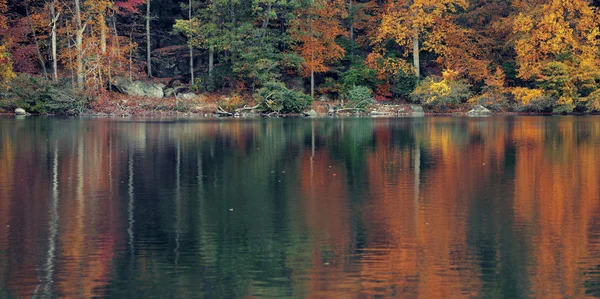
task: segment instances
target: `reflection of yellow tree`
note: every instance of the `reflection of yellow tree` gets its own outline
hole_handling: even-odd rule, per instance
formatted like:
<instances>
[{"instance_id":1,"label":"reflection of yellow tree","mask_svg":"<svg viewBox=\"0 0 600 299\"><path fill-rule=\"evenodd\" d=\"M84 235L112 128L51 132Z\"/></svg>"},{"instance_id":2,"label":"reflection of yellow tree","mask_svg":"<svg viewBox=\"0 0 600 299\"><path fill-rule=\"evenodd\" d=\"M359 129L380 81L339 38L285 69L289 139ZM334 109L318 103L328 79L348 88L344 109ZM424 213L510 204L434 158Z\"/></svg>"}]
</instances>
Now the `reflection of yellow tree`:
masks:
<instances>
[{"instance_id":1,"label":"reflection of yellow tree","mask_svg":"<svg viewBox=\"0 0 600 299\"><path fill-rule=\"evenodd\" d=\"M514 138L517 143L517 167L515 177L515 197L514 206L516 221L527 226L531 226L532 258L529 269L532 274L532 293L541 298L566 297L572 298L586 297L584 268L595 268L600 261L596 259L584 259L600 248L590 241L588 229L594 220L599 216L597 211L600 198L599 178L600 172L600 160L597 155L597 145L592 142L600 136L600 128L597 124L581 121L558 123L559 140L556 144L551 144L552 140L545 139L545 128L532 121L523 121L514 131ZM582 143L574 135L584 131L594 137Z\"/></svg>"}]
</instances>

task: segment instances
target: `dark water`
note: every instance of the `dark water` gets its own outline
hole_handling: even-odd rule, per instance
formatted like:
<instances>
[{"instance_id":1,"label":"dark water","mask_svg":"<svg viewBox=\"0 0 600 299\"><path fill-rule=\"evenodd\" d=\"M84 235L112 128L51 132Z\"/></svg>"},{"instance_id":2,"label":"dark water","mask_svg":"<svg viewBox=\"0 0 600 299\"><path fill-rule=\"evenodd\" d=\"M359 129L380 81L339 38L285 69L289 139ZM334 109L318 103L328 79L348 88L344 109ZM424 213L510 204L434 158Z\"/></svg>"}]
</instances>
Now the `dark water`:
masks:
<instances>
[{"instance_id":1,"label":"dark water","mask_svg":"<svg viewBox=\"0 0 600 299\"><path fill-rule=\"evenodd\" d=\"M271 298L278 297L355 298L372 297L423 298L574 298L600 296L600 117L546 117L304 120L300 119L146 122L128 120L32 118L21 120L0 117L0 298L40 297Z\"/></svg>"}]
</instances>

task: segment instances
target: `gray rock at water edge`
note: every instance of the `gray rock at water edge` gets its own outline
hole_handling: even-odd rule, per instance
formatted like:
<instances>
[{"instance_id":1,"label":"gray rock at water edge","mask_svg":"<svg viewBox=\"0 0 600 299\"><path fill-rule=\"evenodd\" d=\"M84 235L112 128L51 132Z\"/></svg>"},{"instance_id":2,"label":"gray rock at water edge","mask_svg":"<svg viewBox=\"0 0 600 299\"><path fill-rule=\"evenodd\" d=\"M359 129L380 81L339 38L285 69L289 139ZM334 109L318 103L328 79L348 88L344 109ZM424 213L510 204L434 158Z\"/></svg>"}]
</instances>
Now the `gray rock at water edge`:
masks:
<instances>
[{"instance_id":1,"label":"gray rock at water edge","mask_svg":"<svg viewBox=\"0 0 600 299\"><path fill-rule=\"evenodd\" d=\"M472 116L484 116L491 115L492 113L490 110L481 105L477 105L471 110L467 112L467 115Z\"/></svg>"},{"instance_id":2,"label":"gray rock at water edge","mask_svg":"<svg viewBox=\"0 0 600 299\"><path fill-rule=\"evenodd\" d=\"M412 105L410 106L413 113L414 112L420 112L424 113L424 110L422 106L418 105Z\"/></svg>"},{"instance_id":3,"label":"gray rock at water edge","mask_svg":"<svg viewBox=\"0 0 600 299\"><path fill-rule=\"evenodd\" d=\"M419 105L411 105L410 108L411 109L410 116L417 117L424 117L425 115L425 113L423 107Z\"/></svg>"},{"instance_id":4,"label":"gray rock at water edge","mask_svg":"<svg viewBox=\"0 0 600 299\"><path fill-rule=\"evenodd\" d=\"M183 99L184 100L194 100L198 98L198 95L197 95L193 93L182 93L184 94L179 94L179 98Z\"/></svg>"},{"instance_id":5,"label":"gray rock at water edge","mask_svg":"<svg viewBox=\"0 0 600 299\"><path fill-rule=\"evenodd\" d=\"M116 90L124 94L135 96L146 97L151 98L160 99L164 97L164 84L156 84L148 83L140 81L130 81L126 79L121 77L113 78L112 84Z\"/></svg>"},{"instance_id":6,"label":"gray rock at water edge","mask_svg":"<svg viewBox=\"0 0 600 299\"><path fill-rule=\"evenodd\" d=\"M16 108L14 112L16 116L17 115L27 115L28 113L22 108Z\"/></svg>"},{"instance_id":7,"label":"gray rock at water edge","mask_svg":"<svg viewBox=\"0 0 600 299\"><path fill-rule=\"evenodd\" d=\"M312 109L303 113L304 115L305 116L310 117L314 117L318 116L317 112L314 110Z\"/></svg>"}]
</instances>

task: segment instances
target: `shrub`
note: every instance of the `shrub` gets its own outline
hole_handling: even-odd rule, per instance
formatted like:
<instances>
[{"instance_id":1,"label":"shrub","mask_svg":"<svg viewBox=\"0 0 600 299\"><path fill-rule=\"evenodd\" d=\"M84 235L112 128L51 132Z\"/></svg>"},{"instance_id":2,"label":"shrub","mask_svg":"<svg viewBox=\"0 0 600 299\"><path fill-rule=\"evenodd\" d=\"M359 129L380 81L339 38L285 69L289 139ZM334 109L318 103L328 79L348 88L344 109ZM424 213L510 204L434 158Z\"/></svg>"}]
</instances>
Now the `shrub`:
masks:
<instances>
[{"instance_id":1,"label":"shrub","mask_svg":"<svg viewBox=\"0 0 600 299\"><path fill-rule=\"evenodd\" d=\"M517 111L526 112L550 112L554 106L555 102L552 97L548 96L543 90L537 89L533 89L520 87L510 88L510 93L514 99Z\"/></svg>"},{"instance_id":2,"label":"shrub","mask_svg":"<svg viewBox=\"0 0 600 299\"><path fill-rule=\"evenodd\" d=\"M590 112L600 112L600 89L598 89L590 94L585 99L587 110Z\"/></svg>"},{"instance_id":3,"label":"shrub","mask_svg":"<svg viewBox=\"0 0 600 299\"><path fill-rule=\"evenodd\" d=\"M468 103L472 106L481 105L491 110L500 112L503 111L510 111L512 107L511 106L511 98L510 93L506 92L502 92L498 90L488 90L484 89L483 93L468 100Z\"/></svg>"},{"instance_id":4,"label":"shrub","mask_svg":"<svg viewBox=\"0 0 600 299\"><path fill-rule=\"evenodd\" d=\"M454 81L445 79L440 81L437 81L430 77L428 77L416 87L416 88L410 95L411 101L422 104L434 110L443 110L454 107L458 104L467 100L472 94L469 88L470 86L464 82L459 80Z\"/></svg>"},{"instance_id":5,"label":"shrub","mask_svg":"<svg viewBox=\"0 0 600 299\"><path fill-rule=\"evenodd\" d=\"M355 108L359 108L363 109L373 103L372 92L368 87L364 86L354 86L347 94L346 98L349 105Z\"/></svg>"},{"instance_id":6,"label":"shrub","mask_svg":"<svg viewBox=\"0 0 600 299\"><path fill-rule=\"evenodd\" d=\"M313 99L311 97L300 92L294 91L287 88L284 83L276 81L270 81L255 92L254 97L256 100L261 102L265 101L265 107L261 107L266 111L271 111L285 113L300 113L312 104Z\"/></svg>"},{"instance_id":7,"label":"shrub","mask_svg":"<svg viewBox=\"0 0 600 299\"><path fill-rule=\"evenodd\" d=\"M403 99L409 98L411 93L415 90L418 82L418 78L412 74L401 72L396 76L396 80L395 82L393 91L393 95L398 98L405 98Z\"/></svg>"},{"instance_id":8,"label":"shrub","mask_svg":"<svg viewBox=\"0 0 600 299\"><path fill-rule=\"evenodd\" d=\"M236 94L226 98L222 98L218 100L217 99L217 104L221 107L226 111L233 111L244 106L245 102L241 96Z\"/></svg>"},{"instance_id":9,"label":"shrub","mask_svg":"<svg viewBox=\"0 0 600 299\"><path fill-rule=\"evenodd\" d=\"M0 105L4 108L12 110L17 107L23 108L29 112L43 114L52 114L75 115L83 113L89 106L89 98L79 93L71 87L69 82L65 81L54 82L40 79L26 75L20 75L11 81L11 87L7 94L6 98Z\"/></svg>"}]
</instances>

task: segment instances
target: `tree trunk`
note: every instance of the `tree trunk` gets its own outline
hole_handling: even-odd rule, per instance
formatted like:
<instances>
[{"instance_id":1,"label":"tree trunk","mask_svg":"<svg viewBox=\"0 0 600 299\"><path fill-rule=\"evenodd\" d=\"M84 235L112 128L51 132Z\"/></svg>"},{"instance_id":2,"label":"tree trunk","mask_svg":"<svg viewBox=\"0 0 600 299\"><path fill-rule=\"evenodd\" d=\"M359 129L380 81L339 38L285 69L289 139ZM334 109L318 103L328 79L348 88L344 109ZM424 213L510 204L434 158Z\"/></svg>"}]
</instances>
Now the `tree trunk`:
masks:
<instances>
[{"instance_id":1,"label":"tree trunk","mask_svg":"<svg viewBox=\"0 0 600 299\"><path fill-rule=\"evenodd\" d=\"M352 9L353 11L353 1L351 0L349 0L349 13L350 21L349 19L350 27L350 39L353 43L354 41L354 15Z\"/></svg>"},{"instance_id":2,"label":"tree trunk","mask_svg":"<svg viewBox=\"0 0 600 299\"><path fill-rule=\"evenodd\" d=\"M152 77L151 56L151 46L150 25L150 17L151 7L150 0L147 0L146 11L146 28L147 56L147 74L150 79Z\"/></svg>"},{"instance_id":3,"label":"tree trunk","mask_svg":"<svg viewBox=\"0 0 600 299\"><path fill-rule=\"evenodd\" d=\"M76 65L77 87L82 90L84 86L84 77L83 54L83 36L84 30L81 19L80 0L75 0L75 9L76 27L77 25L76 32Z\"/></svg>"},{"instance_id":4,"label":"tree trunk","mask_svg":"<svg viewBox=\"0 0 600 299\"><path fill-rule=\"evenodd\" d=\"M212 77L212 73L214 68L214 47L215 46L211 45L209 47L209 77Z\"/></svg>"},{"instance_id":5,"label":"tree trunk","mask_svg":"<svg viewBox=\"0 0 600 299\"><path fill-rule=\"evenodd\" d=\"M51 34L51 49L52 55L53 81L58 81L57 68L57 25L58 17L59 17L56 12L55 1L55 0L50 4L50 9L52 21Z\"/></svg>"},{"instance_id":6,"label":"tree trunk","mask_svg":"<svg viewBox=\"0 0 600 299\"><path fill-rule=\"evenodd\" d=\"M314 70L311 70L311 96L313 99L314 101L315 91L315 85L314 74Z\"/></svg>"},{"instance_id":7,"label":"tree trunk","mask_svg":"<svg viewBox=\"0 0 600 299\"><path fill-rule=\"evenodd\" d=\"M25 2L25 10L29 26L34 39L34 42L36 47L38 59L44 75L44 77L47 81L48 77L47 70L46 71L45 63L41 54L41 51L36 32L30 17L30 15L27 2L26 4Z\"/></svg>"},{"instance_id":8,"label":"tree trunk","mask_svg":"<svg viewBox=\"0 0 600 299\"><path fill-rule=\"evenodd\" d=\"M72 37L70 33L68 24L65 24L67 38L67 46L69 50L68 53L69 57L69 61L73 61L72 53L71 48L72 50L72 46L71 43ZM74 72L72 67L70 68L71 78L71 87L75 88L75 77Z\"/></svg>"},{"instance_id":9,"label":"tree trunk","mask_svg":"<svg viewBox=\"0 0 600 299\"><path fill-rule=\"evenodd\" d=\"M100 25L99 23L101 34L101 52L104 56L106 54L107 50L107 35L106 31L107 27L106 25L105 18L102 14L100 17Z\"/></svg>"},{"instance_id":10,"label":"tree trunk","mask_svg":"<svg viewBox=\"0 0 600 299\"><path fill-rule=\"evenodd\" d=\"M193 49L192 40L192 36L191 33L188 39L189 48L190 62L189 60L190 66L190 89L193 89L194 83L195 85L194 70L194 64ZM188 15L188 20L190 20L191 22L192 16L192 0L189 0Z\"/></svg>"},{"instance_id":11,"label":"tree trunk","mask_svg":"<svg viewBox=\"0 0 600 299\"><path fill-rule=\"evenodd\" d=\"M415 29L413 37L413 62L415 70L415 74L418 80L419 77L420 79L420 68L419 47L419 34L417 30Z\"/></svg>"}]
</instances>

